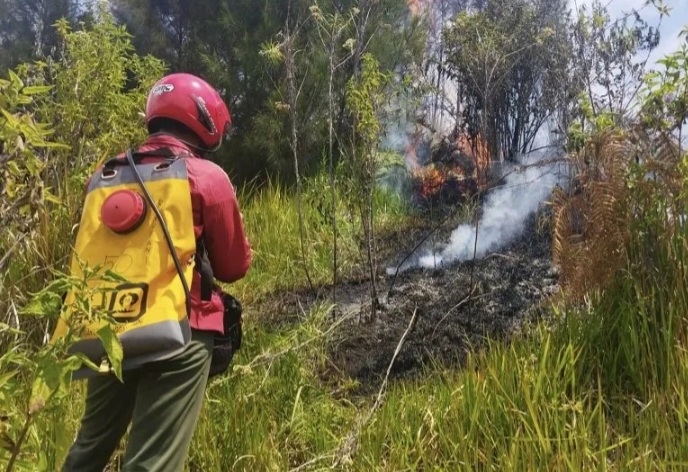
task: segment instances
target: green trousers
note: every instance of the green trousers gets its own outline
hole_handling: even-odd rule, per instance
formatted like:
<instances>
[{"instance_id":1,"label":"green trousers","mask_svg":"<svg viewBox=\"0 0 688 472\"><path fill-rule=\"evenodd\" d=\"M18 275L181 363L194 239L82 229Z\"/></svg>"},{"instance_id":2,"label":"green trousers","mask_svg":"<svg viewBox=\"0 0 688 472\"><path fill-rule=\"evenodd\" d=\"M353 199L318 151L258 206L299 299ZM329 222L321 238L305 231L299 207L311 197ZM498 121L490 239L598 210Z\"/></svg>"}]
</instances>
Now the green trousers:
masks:
<instances>
[{"instance_id":1,"label":"green trousers","mask_svg":"<svg viewBox=\"0 0 688 472\"><path fill-rule=\"evenodd\" d=\"M213 333L194 331L191 342L183 352L169 359L150 363L123 373L123 383L113 376L89 378L88 383L86 405L79 432L63 466L63 472L102 472L130 424L131 428L121 470L128 472L175 472L183 470L191 439L201 410L211 359L213 340Z\"/></svg>"}]
</instances>

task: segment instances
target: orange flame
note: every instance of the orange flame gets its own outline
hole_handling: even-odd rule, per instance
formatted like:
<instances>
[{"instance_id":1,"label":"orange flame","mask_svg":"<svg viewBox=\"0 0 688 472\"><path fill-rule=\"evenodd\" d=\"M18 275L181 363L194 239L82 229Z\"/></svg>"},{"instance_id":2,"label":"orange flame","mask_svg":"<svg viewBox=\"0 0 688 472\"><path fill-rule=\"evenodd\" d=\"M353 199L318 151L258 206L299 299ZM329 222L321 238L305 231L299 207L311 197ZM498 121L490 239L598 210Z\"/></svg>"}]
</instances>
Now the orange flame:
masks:
<instances>
[{"instance_id":1,"label":"orange flame","mask_svg":"<svg viewBox=\"0 0 688 472\"><path fill-rule=\"evenodd\" d=\"M477 174L473 176L478 179L481 185L484 185L486 181L486 171L489 167L491 159L491 154L487 142L482 136L470 137L466 135L461 135L457 138L456 142L458 150L471 158L475 162Z\"/></svg>"},{"instance_id":2,"label":"orange flame","mask_svg":"<svg viewBox=\"0 0 688 472\"><path fill-rule=\"evenodd\" d=\"M414 176L420 184L419 193L421 197L426 198L437 195L441 189L446 179L442 172L433 165L428 165L430 166L420 167L414 172Z\"/></svg>"},{"instance_id":3,"label":"orange flame","mask_svg":"<svg viewBox=\"0 0 688 472\"><path fill-rule=\"evenodd\" d=\"M486 171L490 163L490 153L486 141L481 138L472 138L462 135L457 138L455 149L472 162L472 173L457 161L444 159L439 162L433 162L424 166L419 166L417 162L411 168L413 178L416 183L416 190L419 196L426 199L438 196L443 189L449 184L453 185L454 190L463 195L472 193L486 184ZM416 157L415 144L411 143L407 152L407 161L410 156Z\"/></svg>"}]
</instances>

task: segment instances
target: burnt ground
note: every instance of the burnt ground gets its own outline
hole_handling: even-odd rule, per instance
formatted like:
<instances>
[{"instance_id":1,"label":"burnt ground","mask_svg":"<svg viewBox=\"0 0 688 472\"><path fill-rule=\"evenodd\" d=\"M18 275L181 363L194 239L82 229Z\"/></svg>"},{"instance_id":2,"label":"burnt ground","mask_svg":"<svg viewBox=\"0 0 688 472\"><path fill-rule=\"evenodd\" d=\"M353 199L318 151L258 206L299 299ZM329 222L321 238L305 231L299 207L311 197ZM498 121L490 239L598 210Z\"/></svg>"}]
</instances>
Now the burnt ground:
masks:
<instances>
[{"instance_id":1,"label":"burnt ground","mask_svg":"<svg viewBox=\"0 0 688 472\"><path fill-rule=\"evenodd\" d=\"M524 234L499 250L480 260L462 262L440 269L410 269L400 273L392 285L393 276L386 273L384 266L380 268L378 282L381 306L374 319L370 318L370 290L368 281L343 283L337 286L337 316L352 315L337 332L330 346L332 366L325 375L329 377L343 374L359 381L363 390L374 389L385 375L395 350L415 311L417 319L393 365L390 378L413 378L421 375L425 366L438 363L449 368L462 366L468 352L483 347L488 338L507 340L526 323L543 316L542 302L557 291L557 271L551 266L550 235L548 231L538 229L537 218L533 216L528 220ZM326 287L321 287L320 296L308 291L283 294L271 303L273 315L295 313L332 292ZM413 246L413 239L418 240L422 234L419 230L413 237L405 237L407 245ZM384 236L394 248L397 235Z\"/></svg>"}]
</instances>

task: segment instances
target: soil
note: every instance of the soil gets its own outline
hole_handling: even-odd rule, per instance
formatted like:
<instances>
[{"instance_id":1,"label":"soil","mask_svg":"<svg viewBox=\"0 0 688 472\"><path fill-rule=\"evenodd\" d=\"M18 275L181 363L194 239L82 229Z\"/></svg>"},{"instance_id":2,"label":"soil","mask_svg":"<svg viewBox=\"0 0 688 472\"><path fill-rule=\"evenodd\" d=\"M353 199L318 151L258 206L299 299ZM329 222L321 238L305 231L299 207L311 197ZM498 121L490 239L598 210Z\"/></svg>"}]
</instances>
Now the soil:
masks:
<instances>
[{"instance_id":1,"label":"soil","mask_svg":"<svg viewBox=\"0 0 688 472\"><path fill-rule=\"evenodd\" d=\"M385 375L402 336L415 312L416 320L391 369L390 379L418 377L429 364L439 364L446 368L462 367L468 352L484 347L487 339L507 340L525 324L544 316L543 302L558 291L557 272L551 263L550 236L549 231L538 229L536 215L529 217L524 234L501 249L480 260L462 262L436 269L408 269L394 278L384 265L380 267L378 282L380 306L375 317L371 317L370 284L366 281L350 281L337 285L337 309L335 317L349 315L348 319L336 333L330 345L331 369L323 374L327 377L344 375L357 380L363 391L375 389ZM316 294L311 291L292 292L270 302L273 315L284 322L286 314L300 312L316 301L331 298L331 287L321 287ZM403 238L407 252L424 235L420 230L407 234L386 234L387 247L396 248L401 244L397 238ZM393 268L404 253L400 251L388 264ZM434 237L441 240L450 228L442 228Z\"/></svg>"}]
</instances>

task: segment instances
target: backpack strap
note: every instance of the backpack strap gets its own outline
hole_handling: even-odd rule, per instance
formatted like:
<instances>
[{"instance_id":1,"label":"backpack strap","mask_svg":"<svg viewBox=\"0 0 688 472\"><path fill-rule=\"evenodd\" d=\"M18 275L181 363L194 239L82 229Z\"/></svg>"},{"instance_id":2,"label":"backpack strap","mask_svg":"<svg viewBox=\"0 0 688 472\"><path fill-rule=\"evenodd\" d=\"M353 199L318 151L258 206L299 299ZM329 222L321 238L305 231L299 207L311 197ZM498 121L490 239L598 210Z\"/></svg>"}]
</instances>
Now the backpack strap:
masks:
<instances>
[{"instance_id":1,"label":"backpack strap","mask_svg":"<svg viewBox=\"0 0 688 472\"><path fill-rule=\"evenodd\" d=\"M150 157L162 157L168 159L176 159L179 155L178 153L174 153L170 148L166 147L162 147L148 151L138 151L134 153L134 158L139 160L139 163L143 158Z\"/></svg>"},{"instance_id":2,"label":"backpack strap","mask_svg":"<svg viewBox=\"0 0 688 472\"><path fill-rule=\"evenodd\" d=\"M195 269L200 273L201 279L201 284L200 288L202 301L209 301L211 298L214 285L214 276L211 264L209 258L206 246L205 237L201 236L196 242Z\"/></svg>"}]
</instances>

